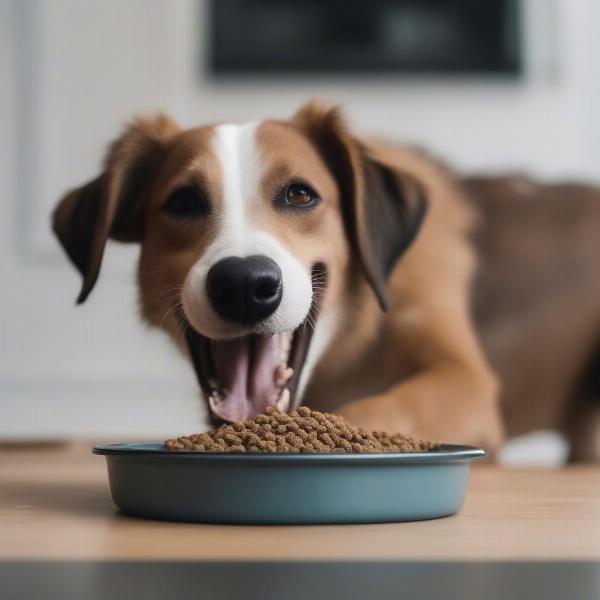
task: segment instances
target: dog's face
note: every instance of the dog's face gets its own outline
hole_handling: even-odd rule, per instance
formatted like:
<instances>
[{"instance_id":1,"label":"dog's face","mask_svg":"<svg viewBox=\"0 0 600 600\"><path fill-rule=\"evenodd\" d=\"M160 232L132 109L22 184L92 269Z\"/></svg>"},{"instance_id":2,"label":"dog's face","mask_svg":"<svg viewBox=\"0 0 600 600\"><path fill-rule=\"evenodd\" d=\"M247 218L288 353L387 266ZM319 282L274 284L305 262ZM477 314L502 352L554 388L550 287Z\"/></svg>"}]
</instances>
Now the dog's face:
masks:
<instances>
[{"instance_id":1,"label":"dog's face","mask_svg":"<svg viewBox=\"0 0 600 600\"><path fill-rule=\"evenodd\" d=\"M215 126L182 132L174 139L147 204L140 265L141 300L146 318L157 324L163 323L175 334L184 326L193 355L198 355L197 373L214 415L232 421L261 412L271 404L285 411L290 405L291 393L297 391L312 327L327 300L340 295L341 274L346 272L350 253L344 234L335 180L313 146L300 132L282 123L266 122L257 124Z\"/></svg>"},{"instance_id":2,"label":"dog's face","mask_svg":"<svg viewBox=\"0 0 600 600\"><path fill-rule=\"evenodd\" d=\"M425 210L420 188L410 176L396 172L370 159L360 145L345 132L337 112L311 104L301 109L291 121L269 121L239 125L226 124L182 130L164 116L136 122L111 147L103 175L65 197L55 212L55 232L85 279L79 301L83 301L96 281L106 238L140 242L139 285L143 316L152 324L164 327L178 341L185 340L206 400L215 419L229 421L252 417L271 405L285 411L298 405L312 368L335 332L336 313L361 282L368 281L384 305L385 280L395 261L414 236Z\"/></svg>"}]
</instances>

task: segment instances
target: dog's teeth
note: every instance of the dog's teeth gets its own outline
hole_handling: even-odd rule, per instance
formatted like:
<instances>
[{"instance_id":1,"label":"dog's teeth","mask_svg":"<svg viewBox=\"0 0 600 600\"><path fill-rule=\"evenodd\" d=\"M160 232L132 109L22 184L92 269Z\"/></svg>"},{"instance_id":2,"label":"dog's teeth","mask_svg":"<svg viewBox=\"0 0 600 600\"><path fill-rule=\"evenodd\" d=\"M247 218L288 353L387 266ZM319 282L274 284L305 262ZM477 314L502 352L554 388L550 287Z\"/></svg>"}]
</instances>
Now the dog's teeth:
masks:
<instances>
[{"instance_id":1,"label":"dog's teeth","mask_svg":"<svg viewBox=\"0 0 600 600\"><path fill-rule=\"evenodd\" d=\"M222 398L221 397L217 392L214 392L210 394L209 399L209 405L211 409L215 412L219 409L218 408L220 402Z\"/></svg>"},{"instance_id":2,"label":"dog's teeth","mask_svg":"<svg viewBox=\"0 0 600 600\"><path fill-rule=\"evenodd\" d=\"M288 357L291 345L292 333L288 331L279 333L279 357L282 362L286 361Z\"/></svg>"},{"instance_id":3,"label":"dog's teeth","mask_svg":"<svg viewBox=\"0 0 600 600\"><path fill-rule=\"evenodd\" d=\"M290 392L286 387L281 393L279 398L276 403L276 407L279 411L283 412L287 412L289 408L290 404Z\"/></svg>"},{"instance_id":4,"label":"dog's teeth","mask_svg":"<svg viewBox=\"0 0 600 600\"><path fill-rule=\"evenodd\" d=\"M279 364L276 369L275 374L275 382L278 387L282 387L290 380L294 373L294 368L288 367L284 364Z\"/></svg>"}]
</instances>

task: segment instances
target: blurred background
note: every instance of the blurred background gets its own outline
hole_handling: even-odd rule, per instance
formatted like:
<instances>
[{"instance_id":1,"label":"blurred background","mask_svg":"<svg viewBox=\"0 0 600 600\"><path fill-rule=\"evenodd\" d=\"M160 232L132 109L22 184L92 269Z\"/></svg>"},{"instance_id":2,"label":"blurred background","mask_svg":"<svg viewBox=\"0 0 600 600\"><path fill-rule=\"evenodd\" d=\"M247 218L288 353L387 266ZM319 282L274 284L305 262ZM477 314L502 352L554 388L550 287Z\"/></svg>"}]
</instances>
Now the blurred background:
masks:
<instances>
[{"instance_id":1,"label":"blurred background","mask_svg":"<svg viewBox=\"0 0 600 600\"><path fill-rule=\"evenodd\" d=\"M286 117L312 96L344 106L351 125L359 130L425 146L464 172L524 172L546 179L573 178L598 181L600 150L600 4L595 0L381 0L360 1L217 0L0 0L0 189L0 439L36 439L62 437L154 437L196 431L205 418L193 373L162 333L147 330L137 319L134 276L137 247L110 244L99 283L85 306L73 306L80 281L49 232L49 214L63 191L97 175L105 147L131 116L163 109L185 126L210 121L245 121L269 116ZM529 460L559 461L565 450L558 437L547 431L526 447ZM519 460L518 443L506 449L505 462Z\"/></svg>"}]
</instances>

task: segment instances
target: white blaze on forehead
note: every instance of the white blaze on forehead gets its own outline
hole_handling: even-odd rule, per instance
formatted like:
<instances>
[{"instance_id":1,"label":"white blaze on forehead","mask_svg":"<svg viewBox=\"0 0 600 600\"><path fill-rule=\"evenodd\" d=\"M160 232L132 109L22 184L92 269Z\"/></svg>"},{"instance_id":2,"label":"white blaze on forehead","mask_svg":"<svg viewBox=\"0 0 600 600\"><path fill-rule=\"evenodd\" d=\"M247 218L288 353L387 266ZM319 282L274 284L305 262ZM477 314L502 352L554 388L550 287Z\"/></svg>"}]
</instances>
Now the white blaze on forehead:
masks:
<instances>
[{"instance_id":1,"label":"white blaze on forehead","mask_svg":"<svg viewBox=\"0 0 600 600\"><path fill-rule=\"evenodd\" d=\"M190 271L184 285L182 297L184 310L189 321L199 332L208 337L220 339L251 333L264 333L294 330L303 322L309 311L312 299L312 285L309 266L303 266L275 236L264 229L257 218L259 203L271 200L261 198L260 183L264 167L256 134L259 123L249 123L241 125L226 124L215 127L212 143L212 148L221 168L221 200L218 211L219 222L215 239ZM220 260L230 256L246 257L252 255L264 255L275 261L281 270L283 281L283 293L281 302L276 312L250 331L223 320L214 312L206 293L206 276L211 267Z\"/></svg>"},{"instance_id":2,"label":"white blaze on forehead","mask_svg":"<svg viewBox=\"0 0 600 600\"><path fill-rule=\"evenodd\" d=\"M251 204L258 200L261 165L259 149L256 143L256 132L258 124L253 122L241 125L226 124L216 127L213 140L213 149L221 167L222 175L222 216L217 241L221 244L233 244L238 248L245 243L245 234L248 230L252 208Z\"/></svg>"}]
</instances>

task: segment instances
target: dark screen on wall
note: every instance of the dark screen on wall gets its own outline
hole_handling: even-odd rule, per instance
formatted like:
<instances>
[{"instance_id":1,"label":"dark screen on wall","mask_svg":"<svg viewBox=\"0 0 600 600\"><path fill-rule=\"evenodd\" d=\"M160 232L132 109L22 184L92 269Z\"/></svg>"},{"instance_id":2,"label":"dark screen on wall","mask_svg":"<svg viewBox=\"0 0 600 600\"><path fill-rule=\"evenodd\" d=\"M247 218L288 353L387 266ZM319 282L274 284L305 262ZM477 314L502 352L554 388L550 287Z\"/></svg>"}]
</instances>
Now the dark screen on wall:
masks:
<instances>
[{"instance_id":1,"label":"dark screen on wall","mask_svg":"<svg viewBox=\"0 0 600 600\"><path fill-rule=\"evenodd\" d=\"M313 73L486 74L517 74L520 70L520 13L518 0L212 0L210 8L211 29L209 67L214 74L309 74Z\"/></svg>"}]
</instances>

